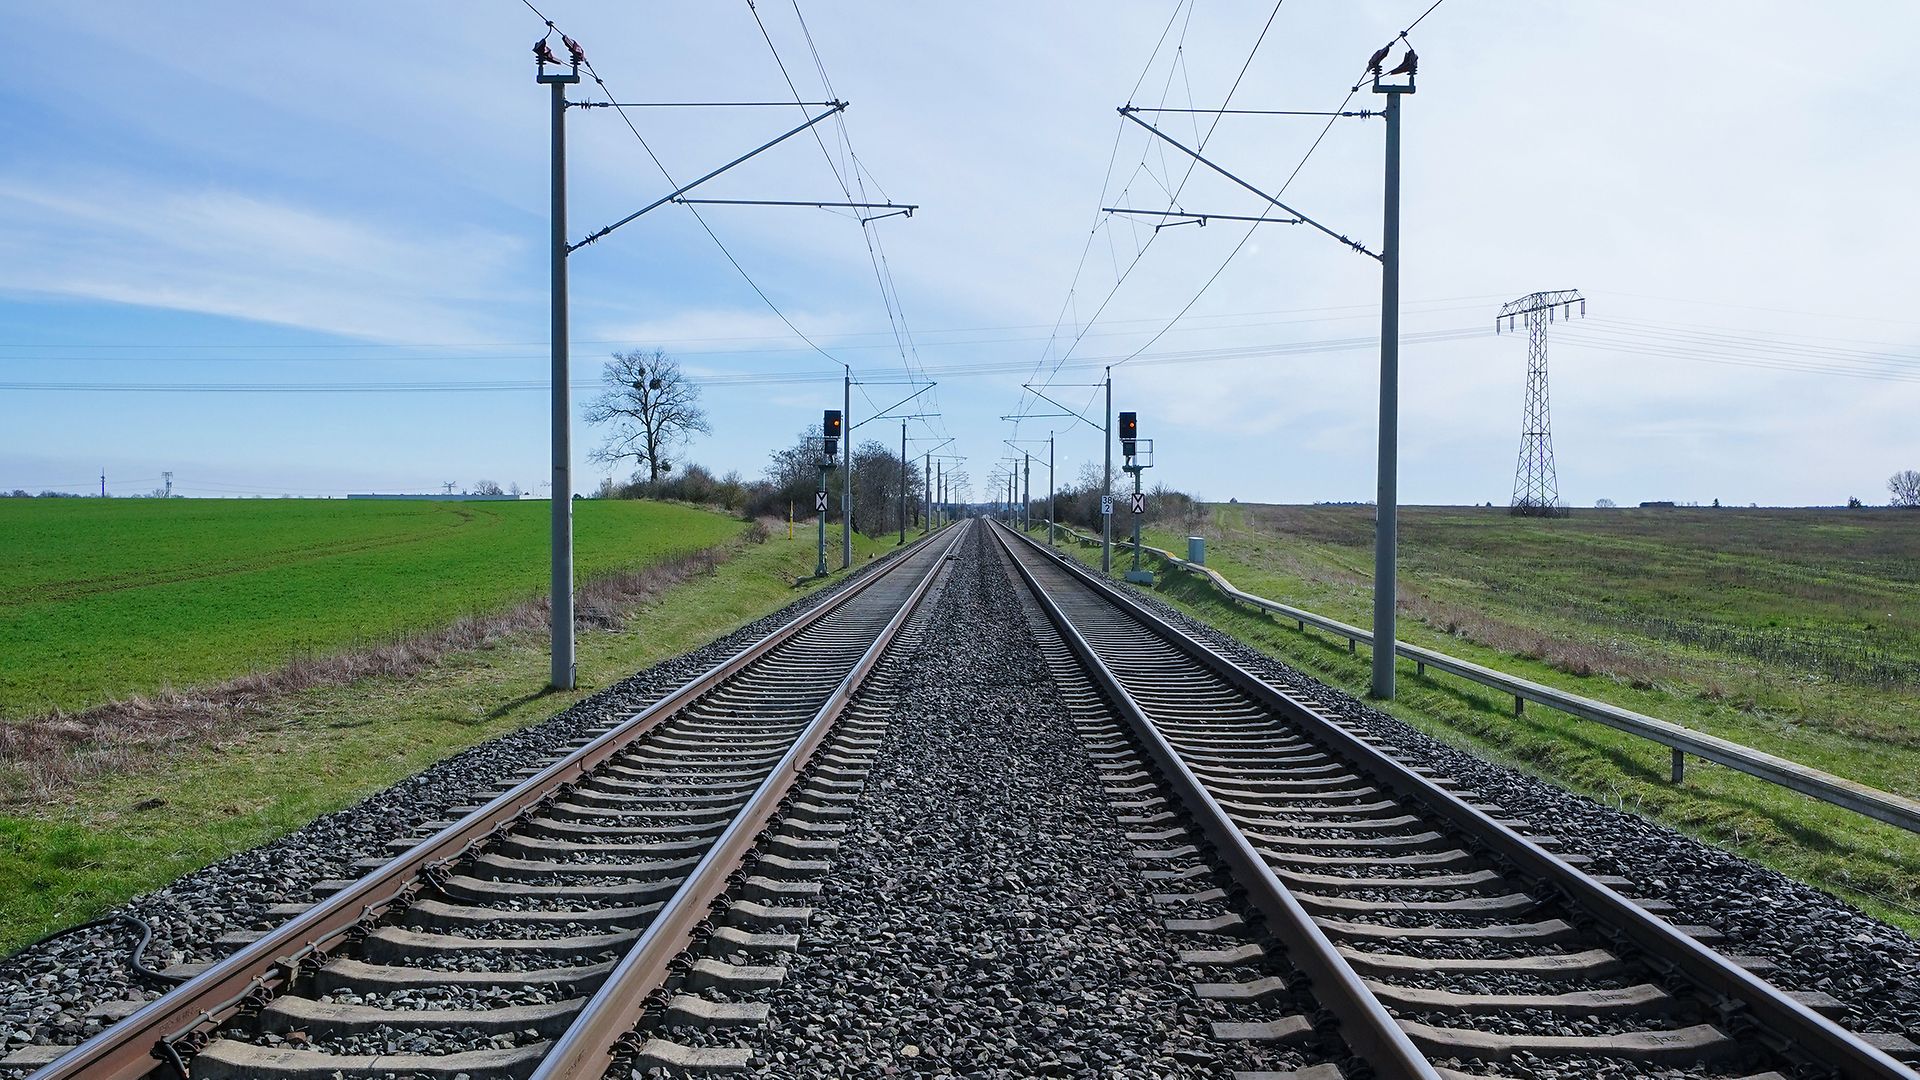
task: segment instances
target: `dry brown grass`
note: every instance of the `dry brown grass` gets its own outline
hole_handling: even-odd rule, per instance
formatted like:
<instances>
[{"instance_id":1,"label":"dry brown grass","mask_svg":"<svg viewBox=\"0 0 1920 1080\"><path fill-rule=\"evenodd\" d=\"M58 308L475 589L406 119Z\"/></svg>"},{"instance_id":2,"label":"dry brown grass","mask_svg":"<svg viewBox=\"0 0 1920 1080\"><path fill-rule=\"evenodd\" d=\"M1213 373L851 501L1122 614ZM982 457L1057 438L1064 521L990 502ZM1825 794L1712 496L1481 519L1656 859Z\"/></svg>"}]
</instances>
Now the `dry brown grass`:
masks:
<instances>
[{"instance_id":1,"label":"dry brown grass","mask_svg":"<svg viewBox=\"0 0 1920 1080\"><path fill-rule=\"evenodd\" d=\"M1657 680L1677 675L1673 666L1647 656L1611 647L1600 642L1562 637L1497 619L1472 610L1440 602L1402 588L1397 598L1398 608L1438 632L1467 640L1476 644L1546 664L1564 672L1581 677L1600 675L1610 677L1639 689L1651 688Z\"/></svg>"},{"instance_id":2,"label":"dry brown grass","mask_svg":"<svg viewBox=\"0 0 1920 1080\"><path fill-rule=\"evenodd\" d=\"M458 653L492 647L504 639L545 629L549 622L550 600L541 596L500 612L467 616L439 628L321 656L296 657L280 668L247 674L215 685L132 696L78 712L55 712L0 724L0 802L43 799L80 780L102 775L130 773L171 755L230 743L253 731L254 721L289 696L316 687L344 685L371 677L409 677ZM731 551L724 547L707 549L637 570L600 576L583 583L576 592L576 626L582 629L618 629L637 607L679 583L713 570ZM764 539L764 530L751 530L747 540Z\"/></svg>"},{"instance_id":3,"label":"dry brown grass","mask_svg":"<svg viewBox=\"0 0 1920 1080\"><path fill-rule=\"evenodd\" d=\"M1594 640L1551 634L1437 599L1412 589L1402 580L1396 596L1397 609L1439 633L1546 664L1561 671L1581 677L1603 675L1639 689L1650 689L1657 680L1676 678L1679 669L1652 657ZM1323 508L1285 507L1249 507L1247 513L1265 529L1286 529L1295 534L1310 534L1326 543L1370 539L1371 509L1365 508L1329 512ZM1294 548L1282 548L1262 553L1269 566L1300 579L1353 590L1371 590L1372 577L1336 567L1323 560L1305 558Z\"/></svg>"}]
</instances>

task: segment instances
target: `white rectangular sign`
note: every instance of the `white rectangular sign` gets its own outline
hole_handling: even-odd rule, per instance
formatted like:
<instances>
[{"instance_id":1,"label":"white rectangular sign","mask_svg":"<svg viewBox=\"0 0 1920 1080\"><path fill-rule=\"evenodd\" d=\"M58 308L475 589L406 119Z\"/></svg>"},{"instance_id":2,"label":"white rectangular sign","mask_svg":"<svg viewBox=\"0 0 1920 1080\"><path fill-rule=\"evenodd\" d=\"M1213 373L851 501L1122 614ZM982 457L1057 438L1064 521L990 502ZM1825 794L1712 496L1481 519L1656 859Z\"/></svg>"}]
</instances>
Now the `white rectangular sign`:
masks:
<instances>
[{"instance_id":1,"label":"white rectangular sign","mask_svg":"<svg viewBox=\"0 0 1920 1080\"><path fill-rule=\"evenodd\" d=\"M817 512L824 512L827 510L828 498L827 493L823 492L816 492L815 497L815 508Z\"/></svg>"},{"instance_id":2,"label":"white rectangular sign","mask_svg":"<svg viewBox=\"0 0 1920 1080\"><path fill-rule=\"evenodd\" d=\"M1131 506L1131 512L1137 515L1144 514L1145 506L1145 497L1144 493L1137 492L1130 494Z\"/></svg>"},{"instance_id":3,"label":"white rectangular sign","mask_svg":"<svg viewBox=\"0 0 1920 1080\"><path fill-rule=\"evenodd\" d=\"M1111 516L1113 512L1113 501L1111 496L1102 496L1100 502L1100 512L1102 516Z\"/></svg>"}]
</instances>

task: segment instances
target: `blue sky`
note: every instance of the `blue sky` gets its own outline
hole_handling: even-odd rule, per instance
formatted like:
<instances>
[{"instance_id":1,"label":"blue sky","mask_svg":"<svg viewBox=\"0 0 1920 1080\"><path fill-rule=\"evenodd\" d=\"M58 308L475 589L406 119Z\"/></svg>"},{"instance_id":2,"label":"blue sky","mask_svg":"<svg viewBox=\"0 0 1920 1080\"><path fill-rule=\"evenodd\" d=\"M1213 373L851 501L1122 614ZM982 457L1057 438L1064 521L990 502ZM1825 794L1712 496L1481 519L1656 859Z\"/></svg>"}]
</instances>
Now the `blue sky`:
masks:
<instances>
[{"instance_id":1,"label":"blue sky","mask_svg":"<svg viewBox=\"0 0 1920 1080\"><path fill-rule=\"evenodd\" d=\"M547 474L547 398L539 390L398 392L372 385L537 383L546 377L546 103L526 48L545 28L517 1L400 4L62 4L15 13L25 50L0 78L0 380L0 487L96 489L102 467L116 495L151 489L164 469L193 496L431 489L484 477L534 490ZM1511 487L1524 383L1524 339L1490 333L1500 303L1536 289L1583 288L1591 317L1553 330L1554 422L1562 491L1573 504L1658 498L1772 504L1884 501L1886 475L1920 463L1910 426L1920 402L1920 319L1909 304L1920 215L1908 191L1920 154L1903 118L1920 106L1903 56L1920 13L1900 4L1851 5L1811 19L1787 3L1552 5L1447 0L1412 36L1424 62L1406 111L1402 491L1405 502L1505 502ZM914 437L953 438L982 494L1031 377L1086 383L1116 357L1116 407L1137 409L1160 451L1156 479L1215 499L1363 500L1373 493L1376 264L1300 227L1263 225L1202 293L1247 227L1224 221L1160 233L1098 214L1102 202L1164 208L1186 165L1114 114L1121 103L1218 106L1272 7L1158 0L1094 5L801 5L866 175L921 212L874 225L915 348L901 355L860 226L824 210L708 207L705 219L758 287L825 351L872 375L855 418L893 401L909 366L936 372L939 417ZM684 208L666 207L572 256L576 383L587 384L610 349L664 346L703 378L714 431L689 456L747 474L839 397L835 363L796 340ZM636 5L557 0L544 6L624 100L781 100L790 93L745 3ZM1287 0L1232 98L1237 108L1330 109L1367 56L1426 4ZM572 233L581 236L666 192L665 181L610 109L570 114ZM1380 122L1342 119L1288 187L1287 201L1372 245L1379 238ZM798 122L789 109L631 113L673 175L695 176ZM840 198L827 153L802 135L711 184L710 198ZM1227 117L1207 154L1272 190L1319 133L1311 119ZM826 96L792 6L761 0L761 14L804 97ZM1179 191L1189 210L1258 214L1252 197L1201 171ZM1062 472L1099 457L1097 433L1044 418L1017 425L1022 440L1060 424ZM580 428L579 488L599 481ZM1195 116L1167 114L1167 129L1196 139Z\"/></svg>"}]
</instances>

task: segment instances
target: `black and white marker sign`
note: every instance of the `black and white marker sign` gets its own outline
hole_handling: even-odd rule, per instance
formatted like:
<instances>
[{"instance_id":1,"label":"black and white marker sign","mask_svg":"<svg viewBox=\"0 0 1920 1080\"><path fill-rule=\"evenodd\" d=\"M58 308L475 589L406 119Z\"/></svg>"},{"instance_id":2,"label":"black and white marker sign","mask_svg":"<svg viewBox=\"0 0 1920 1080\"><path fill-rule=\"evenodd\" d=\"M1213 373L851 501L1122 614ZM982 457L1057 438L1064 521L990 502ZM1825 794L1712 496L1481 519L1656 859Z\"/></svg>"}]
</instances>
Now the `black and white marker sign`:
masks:
<instances>
[{"instance_id":1,"label":"black and white marker sign","mask_svg":"<svg viewBox=\"0 0 1920 1080\"><path fill-rule=\"evenodd\" d=\"M826 492L816 492L815 497L815 511L824 513L827 509L827 505L828 497Z\"/></svg>"},{"instance_id":2,"label":"black and white marker sign","mask_svg":"<svg viewBox=\"0 0 1920 1080\"><path fill-rule=\"evenodd\" d=\"M1113 512L1113 501L1111 496L1102 496L1100 502L1100 512L1102 516L1111 516Z\"/></svg>"},{"instance_id":3,"label":"black and white marker sign","mask_svg":"<svg viewBox=\"0 0 1920 1080\"><path fill-rule=\"evenodd\" d=\"M1144 514L1145 508L1145 494L1141 492L1130 493L1131 507L1131 512L1137 515Z\"/></svg>"}]
</instances>

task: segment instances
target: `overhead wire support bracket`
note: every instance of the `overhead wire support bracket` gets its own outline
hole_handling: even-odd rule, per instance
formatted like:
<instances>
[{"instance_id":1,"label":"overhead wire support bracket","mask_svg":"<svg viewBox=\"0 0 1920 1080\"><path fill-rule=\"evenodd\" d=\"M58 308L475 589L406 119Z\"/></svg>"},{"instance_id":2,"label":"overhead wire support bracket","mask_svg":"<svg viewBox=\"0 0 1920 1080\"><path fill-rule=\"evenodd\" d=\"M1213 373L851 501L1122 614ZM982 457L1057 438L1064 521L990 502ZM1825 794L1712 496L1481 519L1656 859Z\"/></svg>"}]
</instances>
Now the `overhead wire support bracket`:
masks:
<instances>
[{"instance_id":1,"label":"overhead wire support bracket","mask_svg":"<svg viewBox=\"0 0 1920 1080\"><path fill-rule=\"evenodd\" d=\"M696 179L640 209L568 246L568 253L595 242L628 223L661 206L674 201L692 189L798 134L843 111L848 107L846 102L833 102L827 110L800 125Z\"/></svg>"},{"instance_id":2,"label":"overhead wire support bracket","mask_svg":"<svg viewBox=\"0 0 1920 1080\"><path fill-rule=\"evenodd\" d=\"M879 411L876 415L870 416L849 428L848 434L869 422L884 419L911 419L915 417L889 416L893 409L898 408L904 405L937 386L937 382L930 381L925 385L907 397ZM927 418L940 414L926 414Z\"/></svg>"},{"instance_id":3,"label":"overhead wire support bracket","mask_svg":"<svg viewBox=\"0 0 1920 1080\"><path fill-rule=\"evenodd\" d=\"M684 205L722 205L830 208L882 209L895 211L907 217L920 208L918 204L904 204L868 202L788 200L730 199L714 199L674 197L669 201Z\"/></svg>"},{"instance_id":4,"label":"overhead wire support bracket","mask_svg":"<svg viewBox=\"0 0 1920 1080\"><path fill-rule=\"evenodd\" d=\"M1104 433L1106 429L1102 424L1096 423L1070 407L1048 396L1040 390L1030 384L1023 384L1023 388L1037 397L1060 409L1066 410L1066 415L1073 417ZM1104 384L1087 384L1099 386Z\"/></svg>"},{"instance_id":5,"label":"overhead wire support bracket","mask_svg":"<svg viewBox=\"0 0 1920 1080\"><path fill-rule=\"evenodd\" d=\"M1211 169L1276 207L1301 219L1303 223L1311 226L1355 251L1378 261L1382 256L1364 245L1324 225L1229 171L1136 115L1140 110L1132 106L1122 106L1117 110L1123 117L1137 124Z\"/></svg>"},{"instance_id":6,"label":"overhead wire support bracket","mask_svg":"<svg viewBox=\"0 0 1920 1080\"><path fill-rule=\"evenodd\" d=\"M1208 220L1221 220L1294 225L1305 223L1301 217L1279 218L1259 216L1188 212L1181 210L1154 210L1108 207L1102 207L1103 212L1111 214L1131 214L1182 219L1164 221L1154 224L1155 231L1169 227L1192 224L1204 227Z\"/></svg>"},{"instance_id":7,"label":"overhead wire support bracket","mask_svg":"<svg viewBox=\"0 0 1920 1080\"><path fill-rule=\"evenodd\" d=\"M648 102L570 101L567 106L575 108L693 108L728 107L772 107L789 108L797 104L806 107L827 107L842 104L837 102L751 101Z\"/></svg>"},{"instance_id":8,"label":"overhead wire support bracket","mask_svg":"<svg viewBox=\"0 0 1920 1080\"><path fill-rule=\"evenodd\" d=\"M1376 118L1384 116L1383 112L1372 110L1356 110L1334 111L1235 109L1226 108L1216 109L1131 106L1132 111L1144 113L1169 113L1184 114L1284 116L1360 118Z\"/></svg>"}]
</instances>

